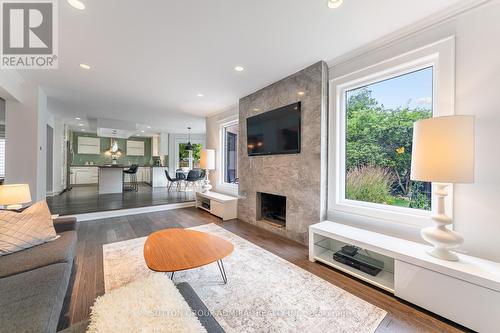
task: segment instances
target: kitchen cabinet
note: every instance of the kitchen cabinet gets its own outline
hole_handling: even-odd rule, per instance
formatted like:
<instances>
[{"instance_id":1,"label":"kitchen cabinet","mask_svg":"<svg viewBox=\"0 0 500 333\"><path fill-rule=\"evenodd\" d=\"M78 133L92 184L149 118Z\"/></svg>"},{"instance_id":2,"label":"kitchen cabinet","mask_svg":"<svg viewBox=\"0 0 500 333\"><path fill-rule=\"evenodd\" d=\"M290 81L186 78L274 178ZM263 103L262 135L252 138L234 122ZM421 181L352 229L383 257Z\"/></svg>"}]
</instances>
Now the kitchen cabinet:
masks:
<instances>
[{"instance_id":1,"label":"kitchen cabinet","mask_svg":"<svg viewBox=\"0 0 500 333\"><path fill-rule=\"evenodd\" d=\"M159 156L165 156L169 154L168 149L169 140L168 139L168 134L166 133L161 133L159 139L159 146L158 148Z\"/></svg>"},{"instance_id":2,"label":"kitchen cabinet","mask_svg":"<svg viewBox=\"0 0 500 333\"><path fill-rule=\"evenodd\" d=\"M151 182L150 167L139 167L137 173L136 178L137 176L137 181L140 182L150 183Z\"/></svg>"},{"instance_id":3,"label":"kitchen cabinet","mask_svg":"<svg viewBox=\"0 0 500 333\"><path fill-rule=\"evenodd\" d=\"M70 181L71 185L98 184L98 168L94 167L70 167Z\"/></svg>"},{"instance_id":4,"label":"kitchen cabinet","mask_svg":"<svg viewBox=\"0 0 500 333\"><path fill-rule=\"evenodd\" d=\"M129 156L144 156L145 154L145 146L144 141L141 141L127 140L127 149L126 154Z\"/></svg>"},{"instance_id":5,"label":"kitchen cabinet","mask_svg":"<svg viewBox=\"0 0 500 333\"><path fill-rule=\"evenodd\" d=\"M168 186L168 182L167 180L165 171L168 170L166 167L161 167L155 166L157 167L151 167L150 170L150 174L151 180L150 182L153 188L158 187L166 187Z\"/></svg>"},{"instance_id":6,"label":"kitchen cabinet","mask_svg":"<svg viewBox=\"0 0 500 333\"><path fill-rule=\"evenodd\" d=\"M99 138L89 137L84 137L80 136L79 138L78 136L78 145L77 143L78 154L92 154L99 155L100 153L100 140Z\"/></svg>"},{"instance_id":7,"label":"kitchen cabinet","mask_svg":"<svg viewBox=\"0 0 500 333\"><path fill-rule=\"evenodd\" d=\"M159 156L159 148L160 140L159 136L153 136L152 139L152 147L151 152L152 156Z\"/></svg>"}]
</instances>

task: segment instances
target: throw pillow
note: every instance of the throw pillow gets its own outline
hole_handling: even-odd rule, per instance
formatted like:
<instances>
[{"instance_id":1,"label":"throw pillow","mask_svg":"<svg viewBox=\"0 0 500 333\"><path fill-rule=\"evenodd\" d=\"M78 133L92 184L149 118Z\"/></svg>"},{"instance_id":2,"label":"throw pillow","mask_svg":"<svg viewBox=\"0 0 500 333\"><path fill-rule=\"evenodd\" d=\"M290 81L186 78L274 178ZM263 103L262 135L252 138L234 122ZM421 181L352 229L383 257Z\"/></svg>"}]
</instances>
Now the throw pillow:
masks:
<instances>
[{"instance_id":1,"label":"throw pillow","mask_svg":"<svg viewBox=\"0 0 500 333\"><path fill-rule=\"evenodd\" d=\"M57 238L50 211L45 201L40 201L20 212L5 210L0 210L0 256L16 252L38 245L48 242Z\"/></svg>"}]
</instances>

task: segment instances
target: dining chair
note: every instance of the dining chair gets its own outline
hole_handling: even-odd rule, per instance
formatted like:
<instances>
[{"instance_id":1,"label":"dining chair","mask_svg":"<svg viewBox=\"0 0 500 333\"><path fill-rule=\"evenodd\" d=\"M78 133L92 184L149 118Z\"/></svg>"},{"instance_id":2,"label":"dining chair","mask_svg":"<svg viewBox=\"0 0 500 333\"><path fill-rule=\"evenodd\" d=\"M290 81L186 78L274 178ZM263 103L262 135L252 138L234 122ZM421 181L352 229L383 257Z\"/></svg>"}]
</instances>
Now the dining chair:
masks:
<instances>
[{"instance_id":1,"label":"dining chair","mask_svg":"<svg viewBox=\"0 0 500 333\"><path fill-rule=\"evenodd\" d=\"M180 182L181 184L182 179L179 179L176 175L176 178L171 178L170 174L169 173L168 169L165 169L165 173L168 181L169 183L168 187L168 191L170 191L173 184L176 184L177 191L179 191L180 187Z\"/></svg>"},{"instance_id":2,"label":"dining chair","mask_svg":"<svg viewBox=\"0 0 500 333\"><path fill-rule=\"evenodd\" d=\"M185 181L186 181L186 191L189 186L190 184L195 190L197 186L200 179L201 171L202 170L196 169L192 170L190 170Z\"/></svg>"}]
</instances>

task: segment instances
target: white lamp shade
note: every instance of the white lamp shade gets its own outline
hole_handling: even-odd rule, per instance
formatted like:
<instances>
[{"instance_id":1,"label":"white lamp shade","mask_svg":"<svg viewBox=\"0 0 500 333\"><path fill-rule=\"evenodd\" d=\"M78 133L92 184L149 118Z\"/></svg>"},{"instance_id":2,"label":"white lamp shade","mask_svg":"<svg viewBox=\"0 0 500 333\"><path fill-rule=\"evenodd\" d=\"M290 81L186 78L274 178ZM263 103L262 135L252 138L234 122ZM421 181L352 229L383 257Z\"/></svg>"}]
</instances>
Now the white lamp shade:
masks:
<instances>
[{"instance_id":1,"label":"white lamp shade","mask_svg":"<svg viewBox=\"0 0 500 333\"><path fill-rule=\"evenodd\" d=\"M0 185L0 205L6 205L4 206L21 204L30 203L32 199L31 198L29 186L28 184L14 184L10 185Z\"/></svg>"},{"instance_id":2,"label":"white lamp shade","mask_svg":"<svg viewBox=\"0 0 500 333\"><path fill-rule=\"evenodd\" d=\"M424 181L447 183L471 183L474 179L474 116L448 116L446 117L438 117L417 121L414 125L411 170L411 180Z\"/></svg>"},{"instance_id":3,"label":"white lamp shade","mask_svg":"<svg viewBox=\"0 0 500 333\"><path fill-rule=\"evenodd\" d=\"M214 170L215 168L215 150L211 149L204 149L201 151L200 162L200 168L206 170Z\"/></svg>"}]
</instances>

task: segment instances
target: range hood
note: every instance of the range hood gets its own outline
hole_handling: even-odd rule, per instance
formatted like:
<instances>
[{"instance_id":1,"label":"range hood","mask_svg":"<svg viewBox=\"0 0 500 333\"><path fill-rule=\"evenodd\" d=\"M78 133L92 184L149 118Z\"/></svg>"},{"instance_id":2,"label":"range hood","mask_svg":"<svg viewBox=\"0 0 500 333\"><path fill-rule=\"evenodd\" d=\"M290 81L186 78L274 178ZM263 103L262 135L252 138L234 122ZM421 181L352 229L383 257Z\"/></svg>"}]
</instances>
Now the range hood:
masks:
<instances>
[{"instance_id":1,"label":"range hood","mask_svg":"<svg viewBox=\"0 0 500 333\"><path fill-rule=\"evenodd\" d=\"M125 121L108 119L98 118L97 121L97 134L99 137L103 137L118 138L127 139L135 134L137 130L137 125L134 123Z\"/></svg>"}]
</instances>

